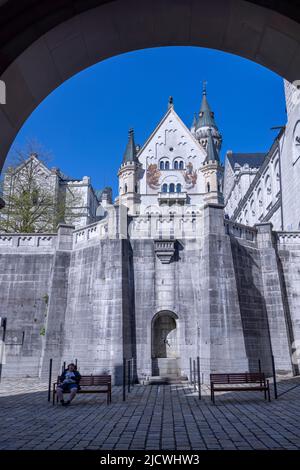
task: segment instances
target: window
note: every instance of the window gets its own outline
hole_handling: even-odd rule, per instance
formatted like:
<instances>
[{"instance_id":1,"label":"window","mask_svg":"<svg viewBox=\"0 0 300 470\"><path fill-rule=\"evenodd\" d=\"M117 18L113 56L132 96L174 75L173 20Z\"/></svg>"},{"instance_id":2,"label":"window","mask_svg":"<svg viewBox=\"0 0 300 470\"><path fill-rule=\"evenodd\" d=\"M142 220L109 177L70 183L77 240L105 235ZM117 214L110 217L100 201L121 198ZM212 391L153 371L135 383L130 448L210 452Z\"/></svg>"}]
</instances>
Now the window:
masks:
<instances>
[{"instance_id":1,"label":"window","mask_svg":"<svg viewBox=\"0 0 300 470\"><path fill-rule=\"evenodd\" d=\"M181 185L179 182L176 186L176 191L177 193L181 193Z\"/></svg>"},{"instance_id":2,"label":"window","mask_svg":"<svg viewBox=\"0 0 300 470\"><path fill-rule=\"evenodd\" d=\"M270 196L272 192L271 185L271 179L269 175L266 177L265 184L268 196L269 194Z\"/></svg>"},{"instance_id":3,"label":"window","mask_svg":"<svg viewBox=\"0 0 300 470\"><path fill-rule=\"evenodd\" d=\"M124 188L124 192L127 193L127 188L128 190L127 185L128 184L125 184Z\"/></svg>"},{"instance_id":4,"label":"window","mask_svg":"<svg viewBox=\"0 0 300 470\"><path fill-rule=\"evenodd\" d=\"M174 193L175 191L175 186L172 182L169 186L169 191L170 193Z\"/></svg>"},{"instance_id":5,"label":"window","mask_svg":"<svg viewBox=\"0 0 300 470\"><path fill-rule=\"evenodd\" d=\"M263 205L262 197L262 193L261 189L259 189L257 195L259 207L262 207Z\"/></svg>"},{"instance_id":6,"label":"window","mask_svg":"<svg viewBox=\"0 0 300 470\"><path fill-rule=\"evenodd\" d=\"M169 170L169 163L167 160L165 163L165 170Z\"/></svg>"},{"instance_id":7,"label":"window","mask_svg":"<svg viewBox=\"0 0 300 470\"><path fill-rule=\"evenodd\" d=\"M179 169L182 170L184 169L184 165L183 161L180 161L179 165Z\"/></svg>"},{"instance_id":8,"label":"window","mask_svg":"<svg viewBox=\"0 0 300 470\"><path fill-rule=\"evenodd\" d=\"M207 183L207 192L210 192L210 183Z\"/></svg>"},{"instance_id":9,"label":"window","mask_svg":"<svg viewBox=\"0 0 300 470\"><path fill-rule=\"evenodd\" d=\"M169 192L168 191L168 185L167 184L163 184L162 188L162 192L165 193Z\"/></svg>"},{"instance_id":10,"label":"window","mask_svg":"<svg viewBox=\"0 0 300 470\"><path fill-rule=\"evenodd\" d=\"M174 169L177 170L178 168L178 161L175 161L174 165Z\"/></svg>"},{"instance_id":11,"label":"window","mask_svg":"<svg viewBox=\"0 0 300 470\"><path fill-rule=\"evenodd\" d=\"M164 162L162 161L160 161L160 169L163 170L164 168Z\"/></svg>"}]
</instances>

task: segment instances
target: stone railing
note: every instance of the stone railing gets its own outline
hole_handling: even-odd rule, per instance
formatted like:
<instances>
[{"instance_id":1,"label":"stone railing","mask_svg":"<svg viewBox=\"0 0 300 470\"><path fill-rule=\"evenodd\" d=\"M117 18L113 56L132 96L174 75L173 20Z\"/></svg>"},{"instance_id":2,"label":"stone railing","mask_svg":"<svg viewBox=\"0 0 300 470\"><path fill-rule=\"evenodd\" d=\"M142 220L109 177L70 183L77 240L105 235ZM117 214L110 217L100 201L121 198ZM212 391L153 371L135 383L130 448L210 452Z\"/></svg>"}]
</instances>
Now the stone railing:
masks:
<instances>
[{"instance_id":1,"label":"stone railing","mask_svg":"<svg viewBox=\"0 0 300 470\"><path fill-rule=\"evenodd\" d=\"M256 241L257 231L255 228L236 223L226 219L224 220L225 232L225 233L232 236L236 238L244 239L248 241L254 242Z\"/></svg>"},{"instance_id":2,"label":"stone railing","mask_svg":"<svg viewBox=\"0 0 300 470\"><path fill-rule=\"evenodd\" d=\"M73 237L73 247L81 246L81 245L89 242L95 240L103 239L107 237L108 225L107 220L102 220L104 221L97 222L82 228L74 230Z\"/></svg>"},{"instance_id":3,"label":"stone railing","mask_svg":"<svg viewBox=\"0 0 300 470\"><path fill-rule=\"evenodd\" d=\"M31 234L17 234L0 234L0 252L2 248L23 249L21 248L30 249L41 249L39 250L48 249L55 249L57 242L57 234L49 234L45 233L41 234L37 233Z\"/></svg>"},{"instance_id":4,"label":"stone railing","mask_svg":"<svg viewBox=\"0 0 300 470\"><path fill-rule=\"evenodd\" d=\"M279 232L275 232L275 238L277 242L278 245L292 245L290 244L296 245L300 245L300 232L285 232L281 231Z\"/></svg>"}]
</instances>

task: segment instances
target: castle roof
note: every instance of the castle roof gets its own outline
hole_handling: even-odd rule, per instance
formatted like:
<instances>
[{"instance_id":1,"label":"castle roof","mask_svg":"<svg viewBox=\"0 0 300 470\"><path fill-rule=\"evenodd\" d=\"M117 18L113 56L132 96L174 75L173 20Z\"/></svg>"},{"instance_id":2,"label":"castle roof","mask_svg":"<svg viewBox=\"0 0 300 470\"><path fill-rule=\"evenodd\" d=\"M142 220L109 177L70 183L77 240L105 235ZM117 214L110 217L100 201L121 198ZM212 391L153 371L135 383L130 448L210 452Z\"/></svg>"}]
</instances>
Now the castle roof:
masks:
<instances>
[{"instance_id":1,"label":"castle roof","mask_svg":"<svg viewBox=\"0 0 300 470\"><path fill-rule=\"evenodd\" d=\"M267 153L236 153L228 152L227 155L228 160L233 168L233 170L236 163L240 166L249 165L250 168L260 168L265 158L266 154Z\"/></svg>"}]
</instances>

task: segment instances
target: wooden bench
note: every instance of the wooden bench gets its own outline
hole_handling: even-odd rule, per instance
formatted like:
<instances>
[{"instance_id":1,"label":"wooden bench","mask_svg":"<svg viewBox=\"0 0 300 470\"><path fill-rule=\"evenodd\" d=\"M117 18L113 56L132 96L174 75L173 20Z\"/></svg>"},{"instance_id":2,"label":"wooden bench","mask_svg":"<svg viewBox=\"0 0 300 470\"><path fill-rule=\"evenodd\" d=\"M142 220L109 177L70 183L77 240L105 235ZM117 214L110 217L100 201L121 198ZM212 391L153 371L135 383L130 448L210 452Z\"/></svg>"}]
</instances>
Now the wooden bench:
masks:
<instances>
[{"instance_id":1,"label":"wooden bench","mask_svg":"<svg viewBox=\"0 0 300 470\"><path fill-rule=\"evenodd\" d=\"M111 382L111 375L91 375L87 376L83 375L79 383L79 387L78 394L87 393L107 393L107 404L111 404L111 389L112 391ZM57 386L60 381L60 377L59 375L57 381L53 385L53 406L55 403L55 394L56 396L56 401L58 401L57 393L56 392ZM68 393L67 391L63 393Z\"/></svg>"},{"instance_id":2,"label":"wooden bench","mask_svg":"<svg viewBox=\"0 0 300 470\"><path fill-rule=\"evenodd\" d=\"M240 392L241 391L263 391L265 399L267 399L267 393L268 395L268 400L271 401L270 394L269 380L266 380L264 373L232 373L210 374L211 394L211 399L215 404L215 392L228 391Z\"/></svg>"}]
</instances>

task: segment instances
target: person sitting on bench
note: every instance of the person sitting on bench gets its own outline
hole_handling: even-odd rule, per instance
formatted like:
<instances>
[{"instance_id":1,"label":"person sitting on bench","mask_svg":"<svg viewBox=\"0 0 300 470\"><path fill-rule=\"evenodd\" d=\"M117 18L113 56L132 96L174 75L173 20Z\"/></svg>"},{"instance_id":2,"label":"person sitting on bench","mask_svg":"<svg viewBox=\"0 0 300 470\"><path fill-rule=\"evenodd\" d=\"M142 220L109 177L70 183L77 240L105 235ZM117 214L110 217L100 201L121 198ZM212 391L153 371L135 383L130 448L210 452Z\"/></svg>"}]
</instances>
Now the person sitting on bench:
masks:
<instances>
[{"instance_id":1,"label":"person sitting on bench","mask_svg":"<svg viewBox=\"0 0 300 470\"><path fill-rule=\"evenodd\" d=\"M74 398L79 388L79 384L81 376L77 370L75 363L70 363L67 368L62 374L60 378L60 382L57 386L57 394L58 398L63 406L69 405ZM70 392L69 400L65 402L63 396L63 392Z\"/></svg>"}]
</instances>

